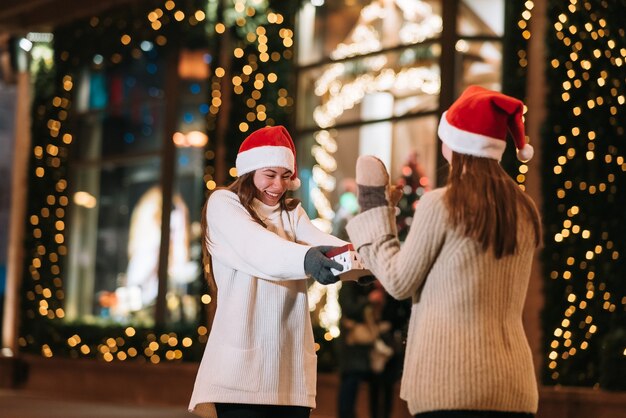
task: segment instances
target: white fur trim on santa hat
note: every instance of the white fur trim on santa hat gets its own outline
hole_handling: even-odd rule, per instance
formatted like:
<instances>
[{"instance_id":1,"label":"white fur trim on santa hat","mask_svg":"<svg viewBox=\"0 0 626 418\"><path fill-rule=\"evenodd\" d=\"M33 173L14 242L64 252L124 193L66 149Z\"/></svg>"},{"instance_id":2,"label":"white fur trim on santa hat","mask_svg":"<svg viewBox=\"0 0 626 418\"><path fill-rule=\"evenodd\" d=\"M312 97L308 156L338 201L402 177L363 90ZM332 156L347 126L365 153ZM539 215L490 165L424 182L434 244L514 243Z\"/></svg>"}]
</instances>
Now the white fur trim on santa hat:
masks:
<instances>
[{"instance_id":1,"label":"white fur trim on santa hat","mask_svg":"<svg viewBox=\"0 0 626 418\"><path fill-rule=\"evenodd\" d=\"M238 176L251 172L258 169L273 167L280 167L289 170L293 173L295 164L293 152L288 147L278 146L258 146L245 151L240 152L237 156L236 161L236 167Z\"/></svg>"},{"instance_id":2,"label":"white fur trim on santa hat","mask_svg":"<svg viewBox=\"0 0 626 418\"><path fill-rule=\"evenodd\" d=\"M500 161L506 147L506 143L504 139L499 139L463 130L451 125L446 118L446 111L442 115L438 130L438 134L442 141L452 150L459 153L494 159Z\"/></svg>"}]
</instances>

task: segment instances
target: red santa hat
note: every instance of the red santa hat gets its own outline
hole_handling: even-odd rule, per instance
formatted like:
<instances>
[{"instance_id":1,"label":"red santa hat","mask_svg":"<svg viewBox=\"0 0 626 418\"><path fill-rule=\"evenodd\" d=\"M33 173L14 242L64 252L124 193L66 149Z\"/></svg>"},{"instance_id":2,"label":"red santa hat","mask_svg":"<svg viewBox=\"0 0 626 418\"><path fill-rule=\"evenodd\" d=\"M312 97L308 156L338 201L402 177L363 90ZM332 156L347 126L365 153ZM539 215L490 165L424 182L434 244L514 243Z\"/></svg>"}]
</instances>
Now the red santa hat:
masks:
<instances>
[{"instance_id":1,"label":"red santa hat","mask_svg":"<svg viewBox=\"0 0 626 418\"><path fill-rule=\"evenodd\" d=\"M438 130L439 138L452 150L459 153L500 160L506 147L507 131L510 131L517 149L517 156L520 161L528 161L533 157L534 151L532 146L527 143L522 116L524 105L522 101L495 91L488 90L479 86L470 86L462 94L442 116Z\"/></svg>"},{"instance_id":2,"label":"red santa hat","mask_svg":"<svg viewBox=\"0 0 626 418\"><path fill-rule=\"evenodd\" d=\"M250 134L241 144L236 160L236 168L239 176L253 171L259 169L271 167L280 167L291 171L289 190L295 190L299 188L301 183L297 176L296 155L295 147L292 138L286 129L282 126L269 126L257 130Z\"/></svg>"}]
</instances>

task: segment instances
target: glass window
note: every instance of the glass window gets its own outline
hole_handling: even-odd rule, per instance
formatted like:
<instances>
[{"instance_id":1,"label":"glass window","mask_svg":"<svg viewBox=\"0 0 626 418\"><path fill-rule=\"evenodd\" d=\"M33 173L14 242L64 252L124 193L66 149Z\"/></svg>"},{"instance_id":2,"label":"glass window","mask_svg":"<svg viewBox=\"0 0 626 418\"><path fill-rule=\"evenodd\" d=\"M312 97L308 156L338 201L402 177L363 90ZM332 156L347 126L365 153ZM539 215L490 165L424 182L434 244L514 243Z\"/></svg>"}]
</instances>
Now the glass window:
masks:
<instances>
[{"instance_id":1,"label":"glass window","mask_svg":"<svg viewBox=\"0 0 626 418\"><path fill-rule=\"evenodd\" d=\"M204 50L182 50L178 68L179 82L178 96L180 101L177 130L172 139L176 147L174 177L172 187L172 209L170 221L170 247L167 272L168 282L166 298L167 314L166 321L173 323L188 323L195 324L200 316L200 295L203 289L203 274L201 268L202 251L201 244L201 211L205 198L203 184L211 178L208 174L205 181L205 147L208 142L205 123L209 107L207 102L208 92L208 65L211 59L210 55Z\"/></svg>"},{"instance_id":2,"label":"glass window","mask_svg":"<svg viewBox=\"0 0 626 418\"><path fill-rule=\"evenodd\" d=\"M457 18L457 33L461 36L489 36L502 37L504 34L504 0L464 0L459 3L459 12Z\"/></svg>"},{"instance_id":3,"label":"glass window","mask_svg":"<svg viewBox=\"0 0 626 418\"><path fill-rule=\"evenodd\" d=\"M440 144L435 140L438 123L438 118L434 116L425 116L395 121L386 121L361 125L357 127L326 130L321 130L306 136L299 143L299 166L312 168L300 170L303 187L302 194L312 198L304 204L307 210L316 211L320 216L316 222L325 229L331 229L335 217L339 211L343 193L354 188L355 169L357 157L362 154L373 154L381 158L389 170L392 183L406 185L406 177L412 174L407 172L407 166L418 172L423 187L434 184L437 173L436 162ZM406 193L416 193L415 189Z\"/></svg>"},{"instance_id":4,"label":"glass window","mask_svg":"<svg viewBox=\"0 0 626 418\"><path fill-rule=\"evenodd\" d=\"M150 152L159 150L163 141L164 105L164 93L162 87L164 83L164 59L152 50L122 68L90 71L84 70L79 79L77 91L76 111L79 116L76 129L77 151L79 158L100 158L134 152Z\"/></svg>"},{"instance_id":5,"label":"glass window","mask_svg":"<svg viewBox=\"0 0 626 418\"><path fill-rule=\"evenodd\" d=\"M74 177L75 181L71 204L71 227L69 243L66 317L70 320L79 320L99 319L103 321L131 322L151 325L158 282L157 273L159 254L161 223L160 163L158 158L154 157L140 162L125 164L116 164L77 169Z\"/></svg>"},{"instance_id":6,"label":"glass window","mask_svg":"<svg viewBox=\"0 0 626 418\"><path fill-rule=\"evenodd\" d=\"M89 159L98 159L102 157L123 155L129 153L141 152L145 153L158 151L163 141L162 137L165 105L161 103L149 103L139 104L126 115L112 114L108 112L100 111L92 112L82 115L76 124L77 153L80 158Z\"/></svg>"},{"instance_id":7,"label":"glass window","mask_svg":"<svg viewBox=\"0 0 626 418\"><path fill-rule=\"evenodd\" d=\"M178 323L184 322L195 324L200 316L200 296L202 289L202 280L201 261L202 257L200 220L201 216L201 209L204 203L203 182L204 162L204 149L189 146L176 148L176 176L174 182L170 223L170 250L168 262L168 290L166 298L168 315L167 322Z\"/></svg>"},{"instance_id":8,"label":"glass window","mask_svg":"<svg viewBox=\"0 0 626 418\"><path fill-rule=\"evenodd\" d=\"M318 127L322 128L365 120L382 119L420 112L437 110L438 104L438 96L440 88L439 55L439 44L426 44L395 51L318 66L304 70L299 78L298 126L303 129ZM383 106L381 100L381 92L386 98Z\"/></svg>"},{"instance_id":9,"label":"glass window","mask_svg":"<svg viewBox=\"0 0 626 418\"><path fill-rule=\"evenodd\" d=\"M177 77L176 90L167 95L176 99L175 120L168 121L172 101L166 102L164 61L148 50L145 58L140 58L126 66L106 70L85 71L81 77L77 113L73 115L75 147L73 164L77 167L71 175L72 194L70 239L68 245L68 274L67 319L86 322L115 323L151 326L158 320L173 323L196 323L200 315L200 295L202 288L200 233L200 211L204 200L205 166L204 150L208 140L205 123L208 110L208 65L211 57L204 51L181 51L177 73L168 77ZM169 241L162 244L163 212L169 199L164 199L164 192L172 197L169 209ZM168 123L174 127L174 134L165 133ZM165 295L159 295L159 287L166 288ZM164 303L162 311L156 308L159 303ZM160 281L166 281L166 286L160 286ZM173 165L172 175L167 174Z\"/></svg>"},{"instance_id":10,"label":"glass window","mask_svg":"<svg viewBox=\"0 0 626 418\"><path fill-rule=\"evenodd\" d=\"M346 2L326 2L318 8L307 2L301 10L298 19L298 64L307 65L327 59L336 60L365 54L404 45L411 45L440 36L442 25L439 1L388 1L384 2L359 0Z\"/></svg>"},{"instance_id":11,"label":"glass window","mask_svg":"<svg viewBox=\"0 0 626 418\"><path fill-rule=\"evenodd\" d=\"M302 171L310 177L313 204L307 202L308 192L303 190L302 197L307 208L316 207L320 218L327 218L322 212L332 214L323 202L325 197L331 208L338 200L334 187L339 187L342 177L351 175L357 156L364 153L375 154L385 161L393 176L397 176L416 136L420 136L420 144L413 144L432 185L437 184L438 139L436 131L442 90L446 90L446 97L455 96L471 83L501 91L502 65L502 39L504 35L505 1L465 0L454 6L455 14L447 21L442 21L443 1L359 1L343 2L325 2L316 8L311 2L303 6L298 17L298 95L296 121L301 136L300 155L312 154L314 160L302 156ZM324 160L333 162L334 168L322 174L314 168ZM441 37L444 26L456 28L455 35L450 39ZM456 51L452 59L443 63L441 51ZM329 136L335 142L328 149L322 144ZM440 85L442 79L454 81L444 86ZM347 135L350 130L359 134Z\"/></svg>"},{"instance_id":12,"label":"glass window","mask_svg":"<svg viewBox=\"0 0 626 418\"><path fill-rule=\"evenodd\" d=\"M502 46L501 42L487 41L472 41L458 40L456 46L457 53L456 58L457 60L456 65L462 78L457 80L458 92L462 91L469 85L474 84L497 91L501 91L502 81Z\"/></svg>"}]
</instances>

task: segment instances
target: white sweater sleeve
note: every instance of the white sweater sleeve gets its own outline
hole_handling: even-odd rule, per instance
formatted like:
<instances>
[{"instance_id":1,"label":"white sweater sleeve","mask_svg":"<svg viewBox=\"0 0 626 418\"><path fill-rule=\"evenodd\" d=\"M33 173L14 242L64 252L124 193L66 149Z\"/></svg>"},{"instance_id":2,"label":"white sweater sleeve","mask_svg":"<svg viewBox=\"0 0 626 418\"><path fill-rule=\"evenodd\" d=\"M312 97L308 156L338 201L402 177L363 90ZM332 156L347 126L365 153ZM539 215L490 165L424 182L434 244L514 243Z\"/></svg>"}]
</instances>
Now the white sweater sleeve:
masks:
<instances>
[{"instance_id":1,"label":"white sweater sleeve","mask_svg":"<svg viewBox=\"0 0 626 418\"><path fill-rule=\"evenodd\" d=\"M258 224L241 204L234 193L224 190L220 190L213 193L209 199L207 209L208 239L209 250L213 258L223 264L232 268L263 279L274 280L302 279L306 277L304 270L304 256L311 247L286 240Z\"/></svg>"},{"instance_id":2,"label":"white sweater sleeve","mask_svg":"<svg viewBox=\"0 0 626 418\"><path fill-rule=\"evenodd\" d=\"M327 245L334 246L342 246L348 244L348 243L332 235L326 233L317 228L311 221L302 206L298 205L294 211L296 220L295 224L297 242L313 246Z\"/></svg>"}]
</instances>

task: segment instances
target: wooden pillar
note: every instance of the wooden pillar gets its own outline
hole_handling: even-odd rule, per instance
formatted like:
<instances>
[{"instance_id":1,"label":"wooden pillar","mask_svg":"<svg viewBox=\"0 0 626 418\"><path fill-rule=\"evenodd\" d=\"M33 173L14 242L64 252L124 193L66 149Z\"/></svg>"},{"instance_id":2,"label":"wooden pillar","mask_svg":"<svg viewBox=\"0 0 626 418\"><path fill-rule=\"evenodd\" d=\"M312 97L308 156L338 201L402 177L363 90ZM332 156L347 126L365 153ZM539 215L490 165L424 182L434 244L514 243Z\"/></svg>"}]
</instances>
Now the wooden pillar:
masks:
<instances>
[{"instance_id":1,"label":"wooden pillar","mask_svg":"<svg viewBox=\"0 0 626 418\"><path fill-rule=\"evenodd\" d=\"M23 272L24 252L24 235L26 215L26 204L28 197L28 181L29 159L31 151L31 100L30 75L28 71L22 71L17 74L17 93L13 166L11 189L11 199L7 262L7 281L6 286L2 341L3 355L15 356L18 350L17 342L19 330L20 292Z\"/></svg>"},{"instance_id":2,"label":"wooden pillar","mask_svg":"<svg viewBox=\"0 0 626 418\"><path fill-rule=\"evenodd\" d=\"M214 180L218 186L222 186L230 182L228 174L228 165L235 162L228 161L228 138L230 118L233 96L231 78L232 80L231 59L233 44L230 32L227 29L221 36L217 43L216 54L217 59L216 66L220 66L224 71L224 75L220 80L220 90L222 103L217 117L213 149L215 150L214 166L215 170L214 175ZM223 16L225 6L224 2L220 2L219 17Z\"/></svg>"},{"instance_id":3,"label":"wooden pillar","mask_svg":"<svg viewBox=\"0 0 626 418\"><path fill-rule=\"evenodd\" d=\"M170 224L173 205L173 195L175 186L176 160L177 151L172 138L177 126L179 77L178 72L180 46L172 47L166 59L165 104L165 112L164 135L161 153L161 180L162 202L161 231L161 238L159 250L158 277L158 291L155 312L155 321L157 325L162 326L166 323L168 314L166 296L168 290L169 280L168 268L169 264L170 242Z\"/></svg>"},{"instance_id":4,"label":"wooden pillar","mask_svg":"<svg viewBox=\"0 0 626 418\"><path fill-rule=\"evenodd\" d=\"M442 0L442 19L444 24L441 36L441 53L439 62L441 82L439 101L439 116L452 105L456 98L457 84L456 68L457 64L457 55L455 46L457 41L457 26L458 0ZM437 174L436 183L439 188L447 183L447 170L441 170L441 168L447 166L447 162L441 152L437 152Z\"/></svg>"},{"instance_id":5,"label":"wooden pillar","mask_svg":"<svg viewBox=\"0 0 626 418\"><path fill-rule=\"evenodd\" d=\"M528 164L529 168L527 176L526 187L528 194L532 197L540 211L543 203L541 185L541 172L542 146L541 129L545 118L546 110L545 100L546 92L546 59L545 55L546 7L547 0L535 0L530 21L530 27L531 37L528 44L528 59L527 92L526 103L528 111L525 123L528 137L530 142L534 148L534 157ZM540 377L543 364L542 333L541 312L544 306L543 283L543 268L540 257L541 247L537 252L534 260L524 312L524 320L533 356L536 373Z\"/></svg>"}]
</instances>

